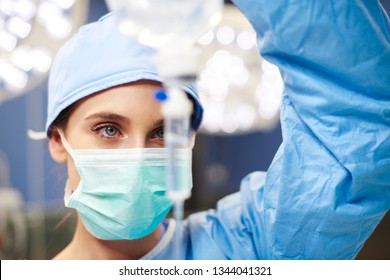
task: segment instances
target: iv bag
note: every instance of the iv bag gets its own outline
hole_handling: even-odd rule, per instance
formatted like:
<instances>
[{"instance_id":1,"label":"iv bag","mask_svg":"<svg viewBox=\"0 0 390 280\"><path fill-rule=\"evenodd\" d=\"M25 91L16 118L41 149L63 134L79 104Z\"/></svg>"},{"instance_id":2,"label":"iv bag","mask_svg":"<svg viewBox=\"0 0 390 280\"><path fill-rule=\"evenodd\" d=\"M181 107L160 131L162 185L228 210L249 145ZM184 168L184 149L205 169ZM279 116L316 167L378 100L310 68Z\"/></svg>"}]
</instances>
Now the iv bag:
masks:
<instances>
[{"instance_id":1,"label":"iv bag","mask_svg":"<svg viewBox=\"0 0 390 280\"><path fill-rule=\"evenodd\" d=\"M108 6L111 11L117 11L120 15L119 29L124 35L133 36L140 42L148 46L156 48L169 43L179 38L182 40L194 41L212 27L216 26L219 22L222 16L223 4L223 0L125 0L106 0Z\"/></svg>"}]
</instances>

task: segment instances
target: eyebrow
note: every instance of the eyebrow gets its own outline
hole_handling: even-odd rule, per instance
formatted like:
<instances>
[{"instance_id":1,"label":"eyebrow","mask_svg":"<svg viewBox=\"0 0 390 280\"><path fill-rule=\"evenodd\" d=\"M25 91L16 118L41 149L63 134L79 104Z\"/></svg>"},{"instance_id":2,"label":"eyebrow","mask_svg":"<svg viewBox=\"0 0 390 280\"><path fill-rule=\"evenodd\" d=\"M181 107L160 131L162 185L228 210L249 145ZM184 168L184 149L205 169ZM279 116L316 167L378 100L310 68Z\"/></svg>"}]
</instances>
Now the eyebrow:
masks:
<instances>
[{"instance_id":1,"label":"eyebrow","mask_svg":"<svg viewBox=\"0 0 390 280\"><path fill-rule=\"evenodd\" d=\"M160 119L153 122L153 123L155 127L162 126L164 126L164 119Z\"/></svg>"},{"instance_id":2,"label":"eyebrow","mask_svg":"<svg viewBox=\"0 0 390 280\"><path fill-rule=\"evenodd\" d=\"M109 121L113 121L125 123L129 123L130 121L129 119L123 116L116 114L110 113L106 113L102 112L104 113L99 113L93 114L87 117L86 120L101 119L103 119Z\"/></svg>"},{"instance_id":3,"label":"eyebrow","mask_svg":"<svg viewBox=\"0 0 390 280\"><path fill-rule=\"evenodd\" d=\"M102 112L104 113L99 113L93 114L87 117L86 120L103 119L109 121L114 121L118 122L129 123L130 121L129 119L123 116L116 114L110 113L106 113ZM164 126L164 119L160 119L155 121L154 120L153 124L155 127L160 126Z\"/></svg>"}]
</instances>

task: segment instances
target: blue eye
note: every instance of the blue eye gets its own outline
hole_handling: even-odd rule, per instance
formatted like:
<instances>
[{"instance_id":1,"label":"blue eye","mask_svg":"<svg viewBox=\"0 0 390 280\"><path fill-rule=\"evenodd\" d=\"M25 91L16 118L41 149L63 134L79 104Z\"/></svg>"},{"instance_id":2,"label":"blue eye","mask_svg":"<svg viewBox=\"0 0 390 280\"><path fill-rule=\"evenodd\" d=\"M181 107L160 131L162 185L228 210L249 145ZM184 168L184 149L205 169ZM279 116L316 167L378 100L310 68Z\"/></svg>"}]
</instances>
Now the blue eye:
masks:
<instances>
[{"instance_id":1,"label":"blue eye","mask_svg":"<svg viewBox=\"0 0 390 280\"><path fill-rule=\"evenodd\" d=\"M148 146L152 148L159 148L164 147L164 130L163 126L160 126L153 130L148 138L149 139Z\"/></svg>"},{"instance_id":2,"label":"blue eye","mask_svg":"<svg viewBox=\"0 0 390 280\"><path fill-rule=\"evenodd\" d=\"M116 127L112 126L106 126L105 128L104 126L104 131L106 135L110 137L114 137L118 132L118 129Z\"/></svg>"},{"instance_id":3,"label":"blue eye","mask_svg":"<svg viewBox=\"0 0 390 280\"><path fill-rule=\"evenodd\" d=\"M100 124L93 127L90 129L93 131L101 137L104 138L113 138L121 136L121 134L120 130L116 125L112 124Z\"/></svg>"},{"instance_id":4,"label":"blue eye","mask_svg":"<svg viewBox=\"0 0 390 280\"><path fill-rule=\"evenodd\" d=\"M164 138L164 129L162 128L158 129L156 132L156 136L159 138Z\"/></svg>"}]
</instances>

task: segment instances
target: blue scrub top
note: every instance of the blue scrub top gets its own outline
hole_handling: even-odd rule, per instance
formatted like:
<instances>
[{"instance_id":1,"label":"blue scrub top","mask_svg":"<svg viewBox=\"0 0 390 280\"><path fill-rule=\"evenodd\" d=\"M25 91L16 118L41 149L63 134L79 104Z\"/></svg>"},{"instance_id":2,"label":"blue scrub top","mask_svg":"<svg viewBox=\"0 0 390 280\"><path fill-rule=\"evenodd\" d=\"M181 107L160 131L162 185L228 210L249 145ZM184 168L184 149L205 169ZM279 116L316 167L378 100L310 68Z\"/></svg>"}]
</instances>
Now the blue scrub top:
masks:
<instances>
[{"instance_id":1,"label":"blue scrub top","mask_svg":"<svg viewBox=\"0 0 390 280\"><path fill-rule=\"evenodd\" d=\"M259 51L264 58L279 67L285 84L282 100L281 117L283 141L267 173L257 172L250 174L242 180L240 191L219 201L216 209L191 215L185 222L183 228L185 239L182 256L187 259L353 259L390 207L390 60L389 19L376 0L300 1L235 0L236 4L250 21L257 32ZM170 259L173 255L173 236L175 222L171 220L162 239L143 259Z\"/></svg>"}]
</instances>

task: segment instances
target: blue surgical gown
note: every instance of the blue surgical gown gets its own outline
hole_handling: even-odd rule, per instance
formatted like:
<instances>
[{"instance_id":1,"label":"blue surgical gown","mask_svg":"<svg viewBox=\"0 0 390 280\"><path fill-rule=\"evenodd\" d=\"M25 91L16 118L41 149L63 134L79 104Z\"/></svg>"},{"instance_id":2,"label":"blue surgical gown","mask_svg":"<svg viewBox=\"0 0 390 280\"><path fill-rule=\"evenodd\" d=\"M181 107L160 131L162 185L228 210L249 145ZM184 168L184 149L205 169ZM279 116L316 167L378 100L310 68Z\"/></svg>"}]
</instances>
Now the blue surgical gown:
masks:
<instances>
[{"instance_id":1,"label":"blue surgical gown","mask_svg":"<svg viewBox=\"0 0 390 280\"><path fill-rule=\"evenodd\" d=\"M236 0L236 4L250 21L257 33L259 50L262 56L279 67L285 84L281 110L281 120L283 141L267 173L257 172L248 175L242 180L240 191L220 200L215 209L191 215L184 223L184 240L182 257L188 259L353 259L390 207L390 62L389 19L377 1L371 0L348 0L326 1L302 0ZM175 223L171 220L162 239L143 259L172 259L173 235Z\"/></svg>"}]
</instances>

